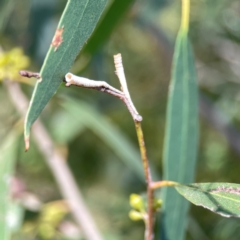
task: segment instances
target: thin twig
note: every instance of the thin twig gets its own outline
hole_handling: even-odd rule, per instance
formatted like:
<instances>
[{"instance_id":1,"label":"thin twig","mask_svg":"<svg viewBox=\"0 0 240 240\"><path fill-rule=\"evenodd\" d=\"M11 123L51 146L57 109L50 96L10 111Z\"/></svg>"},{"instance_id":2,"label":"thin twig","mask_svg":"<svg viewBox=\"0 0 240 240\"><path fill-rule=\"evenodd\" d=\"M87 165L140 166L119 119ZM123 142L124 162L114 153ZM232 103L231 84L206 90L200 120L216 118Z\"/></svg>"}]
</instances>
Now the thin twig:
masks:
<instances>
[{"instance_id":1,"label":"thin twig","mask_svg":"<svg viewBox=\"0 0 240 240\"><path fill-rule=\"evenodd\" d=\"M52 140L42 123L38 119L33 126L33 134L38 147L44 156L46 161L54 176L61 192L63 196L68 202L73 216L81 228L86 239L91 240L103 240L100 233L95 224L84 202L83 198L68 166L65 159L62 156L55 148ZM5 82L6 86L12 101L15 106L22 116L25 116L27 105L28 107L28 101L21 90L19 84L15 82Z\"/></svg>"},{"instance_id":2,"label":"thin twig","mask_svg":"<svg viewBox=\"0 0 240 240\"><path fill-rule=\"evenodd\" d=\"M119 94L123 94L123 92L113 87L106 82L104 81L99 81L93 80L86 78L77 76L71 73L67 73L65 76L66 86L76 85L77 86L85 88L90 88L102 91L104 91L104 89L108 89L112 91L110 92L114 92Z\"/></svg>"},{"instance_id":3,"label":"thin twig","mask_svg":"<svg viewBox=\"0 0 240 240\"><path fill-rule=\"evenodd\" d=\"M149 163L147 156L146 148L143 134L141 124L140 122L135 122L135 125L138 139L141 155L142 160L143 164L144 170L147 186L147 203L148 201L147 208L148 217L147 219L146 226L145 239L148 240L152 240L154 235L153 232L153 222L154 216L153 205L154 193L154 189L150 186L152 186L152 180L150 168Z\"/></svg>"},{"instance_id":4,"label":"thin twig","mask_svg":"<svg viewBox=\"0 0 240 240\"><path fill-rule=\"evenodd\" d=\"M30 78L34 77L38 79L41 79L41 75L40 74L36 72L31 72L26 70L22 70L18 72L20 73L19 74L24 77Z\"/></svg>"},{"instance_id":5,"label":"thin twig","mask_svg":"<svg viewBox=\"0 0 240 240\"><path fill-rule=\"evenodd\" d=\"M131 99L128 89L124 71L121 54L114 55L114 60L116 71L115 72L119 79L121 86L122 91L118 90L107 83L103 81L97 81L77 76L71 73L67 73L65 76L66 86L76 85L76 86L93 89L103 92L105 92L116 97L117 97L123 101L127 107L134 120L142 159L144 170L147 185L148 205L147 216L145 220L146 229L145 234L145 240L152 240L154 235L153 234L153 227L154 211L153 207L154 189L150 186L152 186L152 179L149 164L148 158L147 157L143 134L142 130L141 125L142 118L137 111Z\"/></svg>"},{"instance_id":6,"label":"thin twig","mask_svg":"<svg viewBox=\"0 0 240 240\"><path fill-rule=\"evenodd\" d=\"M181 27L183 30L188 31L189 25L189 21L190 5L190 0L182 0L182 12Z\"/></svg>"},{"instance_id":7,"label":"thin twig","mask_svg":"<svg viewBox=\"0 0 240 240\"><path fill-rule=\"evenodd\" d=\"M146 147L145 145L143 133L141 125L141 121L138 121L135 116L140 116L131 100L127 85L123 67L121 54L118 54L114 56L114 60L116 71L116 73L119 79L123 93L125 94L126 98L129 102L129 104L133 110L134 111L132 115L134 120L138 139L140 148L141 156L143 164L144 170L147 186L147 200L148 204L147 209L147 217L145 221L146 228L145 235L145 239L148 240L152 240L154 236L153 231L153 226L154 212L153 208L154 190L151 186L152 184L152 180L151 173L149 165L149 161L147 157Z\"/></svg>"},{"instance_id":8,"label":"thin twig","mask_svg":"<svg viewBox=\"0 0 240 240\"><path fill-rule=\"evenodd\" d=\"M121 86L121 88L125 96L125 103L127 106L135 122L141 122L142 120L142 118L137 111L132 101L128 90L127 83L125 76L124 69L123 67L121 54L116 54L118 55L114 55L114 61L116 70L115 72L119 79Z\"/></svg>"},{"instance_id":9,"label":"thin twig","mask_svg":"<svg viewBox=\"0 0 240 240\"><path fill-rule=\"evenodd\" d=\"M142 118L138 113L132 102L128 92L126 93L119 90L113 87L104 81L100 81L92 80L82 77L77 76L71 73L67 73L65 76L66 86L69 86L74 85L80 87L91 89L94 89L103 92L105 92L116 97L117 97L122 100L127 107L135 122L141 122ZM120 77L123 74L119 74ZM124 89L127 89L126 85Z\"/></svg>"},{"instance_id":10,"label":"thin twig","mask_svg":"<svg viewBox=\"0 0 240 240\"><path fill-rule=\"evenodd\" d=\"M161 181L152 182L151 187L153 190L164 187L174 187L180 185L179 183L171 181L163 181L165 180Z\"/></svg>"}]
</instances>

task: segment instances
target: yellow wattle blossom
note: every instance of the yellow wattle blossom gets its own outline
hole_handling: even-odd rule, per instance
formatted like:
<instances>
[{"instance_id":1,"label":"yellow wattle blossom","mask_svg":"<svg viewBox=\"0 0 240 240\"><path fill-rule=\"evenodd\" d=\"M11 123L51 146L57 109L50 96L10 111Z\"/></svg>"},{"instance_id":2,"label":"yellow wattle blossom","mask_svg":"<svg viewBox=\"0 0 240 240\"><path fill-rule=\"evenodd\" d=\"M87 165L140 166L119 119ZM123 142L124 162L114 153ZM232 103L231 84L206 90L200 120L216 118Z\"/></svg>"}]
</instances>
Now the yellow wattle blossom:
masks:
<instances>
[{"instance_id":1,"label":"yellow wattle blossom","mask_svg":"<svg viewBox=\"0 0 240 240\"><path fill-rule=\"evenodd\" d=\"M21 79L22 78L19 74L18 71L24 69L25 69L29 66L30 60L27 56L25 56L22 49L18 47L16 47L7 52L0 51L0 81L4 79L15 80L17 81Z\"/></svg>"}]
</instances>

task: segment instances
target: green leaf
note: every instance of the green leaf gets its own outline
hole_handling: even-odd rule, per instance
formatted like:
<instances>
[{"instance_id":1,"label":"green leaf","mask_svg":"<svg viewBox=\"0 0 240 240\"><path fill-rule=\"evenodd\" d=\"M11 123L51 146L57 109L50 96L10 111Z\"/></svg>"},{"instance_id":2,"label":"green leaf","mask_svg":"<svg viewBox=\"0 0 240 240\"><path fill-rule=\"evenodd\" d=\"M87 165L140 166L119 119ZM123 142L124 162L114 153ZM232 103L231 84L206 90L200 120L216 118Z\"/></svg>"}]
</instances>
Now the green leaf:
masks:
<instances>
[{"instance_id":1,"label":"green leaf","mask_svg":"<svg viewBox=\"0 0 240 240\"><path fill-rule=\"evenodd\" d=\"M240 218L240 184L226 183L194 183L196 184L184 185L180 185L175 187L177 191L181 194L188 200L194 204L208 209L212 211L225 217L236 217Z\"/></svg>"},{"instance_id":2,"label":"green leaf","mask_svg":"<svg viewBox=\"0 0 240 240\"><path fill-rule=\"evenodd\" d=\"M172 73L172 77L169 89L166 130L164 144L163 169L163 176L164 180L169 180L184 183L189 183L194 181L195 169L197 152L198 132L198 99L197 82L194 63L194 59L193 55L186 31L180 30L177 39L175 48ZM187 226L187 212L189 207L189 203L171 188L163 188L162 192L163 196L163 206L161 214L163 216L162 223L161 239L178 240L184 239L186 224Z\"/></svg>"},{"instance_id":3,"label":"green leaf","mask_svg":"<svg viewBox=\"0 0 240 240\"><path fill-rule=\"evenodd\" d=\"M13 132L9 134L9 135L5 140L2 146L0 146L0 180L1 178L0 185L0 211L1 215L0 222L0 239L3 240L9 240L12 226L11 212L10 189L10 184L12 175L17 152L17 140L16 136L18 136Z\"/></svg>"},{"instance_id":4,"label":"green leaf","mask_svg":"<svg viewBox=\"0 0 240 240\"><path fill-rule=\"evenodd\" d=\"M82 102L83 101L72 100L65 98L64 102L61 104L65 109L67 111L73 116L71 117L78 120L80 125L87 127L102 139L103 142L110 147L117 156L143 181L145 181L140 155L125 136L120 132L114 124L110 122L107 118L103 116L89 104Z\"/></svg>"},{"instance_id":5,"label":"green leaf","mask_svg":"<svg viewBox=\"0 0 240 240\"><path fill-rule=\"evenodd\" d=\"M32 125L48 102L55 93L57 89L64 79L65 74L69 71L77 55L93 31L106 4L106 0L69 0L67 4L58 26L58 35L59 33L58 42L56 39L54 46L50 46L49 50L46 57L40 73L43 81L38 81L35 87L32 97L30 107L29 107L25 122L25 140L26 148L28 150L30 129Z\"/></svg>"},{"instance_id":6,"label":"green leaf","mask_svg":"<svg viewBox=\"0 0 240 240\"><path fill-rule=\"evenodd\" d=\"M93 36L89 41L84 49L84 53L85 51L91 54L95 52L106 40L109 36L121 18L131 5L134 1L135 0L120 0L122 1L115 0L108 9L106 15L105 13L104 18L96 29L96 31L94 31Z\"/></svg>"}]
</instances>

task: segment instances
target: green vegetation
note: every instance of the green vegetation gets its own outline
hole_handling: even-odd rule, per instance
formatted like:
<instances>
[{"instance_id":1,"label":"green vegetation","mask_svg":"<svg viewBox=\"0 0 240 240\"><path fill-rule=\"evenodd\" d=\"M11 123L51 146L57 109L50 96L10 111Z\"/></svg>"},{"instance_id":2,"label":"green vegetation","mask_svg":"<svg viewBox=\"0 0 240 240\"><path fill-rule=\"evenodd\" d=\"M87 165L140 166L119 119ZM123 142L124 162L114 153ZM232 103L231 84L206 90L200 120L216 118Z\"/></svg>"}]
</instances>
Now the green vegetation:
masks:
<instances>
[{"instance_id":1,"label":"green vegetation","mask_svg":"<svg viewBox=\"0 0 240 240\"><path fill-rule=\"evenodd\" d=\"M0 234L2 240L33 240L71 240L78 239L101 240L139 239L152 240L223 240L227 239L236 240L240 238L239 222L240 190L239 177L240 161L239 66L240 19L238 12L240 4L237 0L172 1L168 0L134 1L101 0L57 1L28 1L18 2L0 0L0 108L0 203L1 207ZM69 72L87 78L107 82L112 88L88 86L88 79L83 80L85 89L73 86L65 88L64 77ZM134 118L136 112L128 97L116 63L114 68L113 57L121 53L129 91L137 110L144 119ZM37 80L23 76L37 76ZM19 76L19 70L26 70Z\"/></svg>"},{"instance_id":2,"label":"green vegetation","mask_svg":"<svg viewBox=\"0 0 240 240\"><path fill-rule=\"evenodd\" d=\"M62 82L66 73L68 72L73 64L76 57L83 46L93 31L106 4L106 0L84 0L82 1L68 1L59 23L48 52L40 72L41 80L37 82L33 94L31 101L31 105L28 111L25 122L25 134L26 148L28 150L30 129L32 125L48 102L55 93L57 89Z\"/></svg>"}]
</instances>

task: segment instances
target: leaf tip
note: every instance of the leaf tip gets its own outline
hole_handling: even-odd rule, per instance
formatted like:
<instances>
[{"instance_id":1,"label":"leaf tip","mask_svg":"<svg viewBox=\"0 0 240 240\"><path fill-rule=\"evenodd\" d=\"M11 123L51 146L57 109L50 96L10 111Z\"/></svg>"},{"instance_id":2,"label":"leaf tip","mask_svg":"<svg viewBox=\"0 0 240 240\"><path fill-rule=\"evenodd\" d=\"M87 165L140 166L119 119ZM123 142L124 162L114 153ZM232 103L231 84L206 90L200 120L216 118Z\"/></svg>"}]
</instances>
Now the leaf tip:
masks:
<instances>
[{"instance_id":1,"label":"leaf tip","mask_svg":"<svg viewBox=\"0 0 240 240\"><path fill-rule=\"evenodd\" d=\"M24 137L25 145L25 151L26 153L29 149L30 145L30 136L29 135Z\"/></svg>"}]
</instances>

